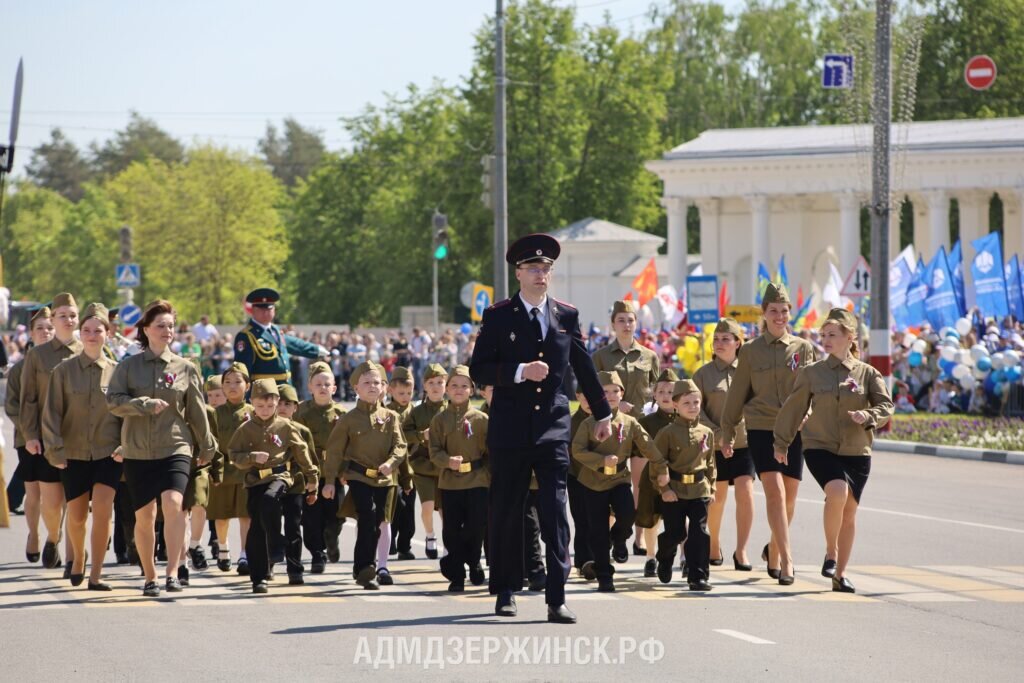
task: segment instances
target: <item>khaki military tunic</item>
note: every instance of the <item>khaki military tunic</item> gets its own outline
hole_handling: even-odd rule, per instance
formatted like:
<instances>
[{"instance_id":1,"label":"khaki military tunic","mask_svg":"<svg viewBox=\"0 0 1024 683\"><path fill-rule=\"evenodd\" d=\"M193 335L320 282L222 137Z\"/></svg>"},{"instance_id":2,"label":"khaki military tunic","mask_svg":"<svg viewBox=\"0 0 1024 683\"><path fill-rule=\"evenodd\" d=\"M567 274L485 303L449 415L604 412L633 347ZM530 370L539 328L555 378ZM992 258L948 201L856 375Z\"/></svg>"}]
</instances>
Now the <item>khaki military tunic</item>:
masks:
<instances>
[{"instance_id":1,"label":"khaki military tunic","mask_svg":"<svg viewBox=\"0 0 1024 683\"><path fill-rule=\"evenodd\" d=\"M595 351L592 358L597 371L615 371L625 386L623 399L634 406L629 413L638 420L643 416L643 406L649 400L660 373L658 357L656 353L645 347L634 339L630 348L623 351L617 339Z\"/></svg>"},{"instance_id":2,"label":"khaki military tunic","mask_svg":"<svg viewBox=\"0 0 1024 683\"><path fill-rule=\"evenodd\" d=\"M299 404L293 416L293 420L307 426L312 433L314 441L314 449L313 456L322 474L325 461L326 448L332 431L337 422L346 411L340 405L332 402L325 406L318 405L314 400L310 399Z\"/></svg>"},{"instance_id":3,"label":"khaki military tunic","mask_svg":"<svg viewBox=\"0 0 1024 683\"><path fill-rule=\"evenodd\" d=\"M26 445L24 437L21 432L19 422L21 379L24 366L24 357L14 365L7 374L7 384L5 402L5 413L11 420L14 426L14 442L15 448L22 448Z\"/></svg>"},{"instance_id":4,"label":"khaki military tunic","mask_svg":"<svg viewBox=\"0 0 1024 683\"><path fill-rule=\"evenodd\" d=\"M730 364L715 358L695 372L693 378L701 392L702 400L700 422L713 430L715 437L715 446L718 450L722 441L722 432L721 423L724 412L728 392L738 365L738 357ZM734 448L739 449L747 447L747 439L745 422L741 420L734 430L735 437Z\"/></svg>"},{"instance_id":5,"label":"khaki military tunic","mask_svg":"<svg viewBox=\"0 0 1024 683\"><path fill-rule=\"evenodd\" d=\"M159 355L148 349L142 353L125 359L117 365L108 388L107 401L112 413L124 419L121 439L124 458L145 460L162 459L176 455L192 456L193 446L197 445L202 461L213 460L216 446L207 418L200 375L192 363L166 349ZM159 414L153 414L154 404L159 398L170 405Z\"/></svg>"},{"instance_id":6,"label":"khaki military tunic","mask_svg":"<svg viewBox=\"0 0 1024 683\"><path fill-rule=\"evenodd\" d=\"M894 405L885 381L875 368L854 358L843 360L831 356L805 368L798 374L793 391L780 411L775 427L775 449L786 449L800 431L804 450L821 449L839 455L862 456L871 454L874 431L885 424L893 415ZM869 419L861 426L850 419L849 411L866 411ZM810 407L813 411L801 431L800 424Z\"/></svg>"},{"instance_id":7,"label":"khaki military tunic","mask_svg":"<svg viewBox=\"0 0 1024 683\"><path fill-rule=\"evenodd\" d=\"M42 441L42 414L48 389L50 374L64 360L81 352L83 347L81 342L74 338L66 345L54 337L49 343L33 347L26 352L21 379L21 387L19 401L19 422L25 442L35 440Z\"/></svg>"},{"instance_id":8,"label":"khaki military tunic","mask_svg":"<svg viewBox=\"0 0 1024 683\"><path fill-rule=\"evenodd\" d=\"M225 465L224 457L221 446L217 438L218 430L215 408L207 404L206 407L207 418L215 441L215 455L213 461L207 465L209 472L209 478L212 483L220 484L223 480ZM194 457L199 455L194 453Z\"/></svg>"},{"instance_id":9,"label":"khaki military tunic","mask_svg":"<svg viewBox=\"0 0 1024 683\"><path fill-rule=\"evenodd\" d=\"M573 414L571 418L571 434L574 438L583 422L591 415L580 407ZM580 462L572 457L570 452L570 458L569 473L574 477L578 478L580 470L582 466Z\"/></svg>"},{"instance_id":10,"label":"khaki military tunic","mask_svg":"<svg viewBox=\"0 0 1024 683\"><path fill-rule=\"evenodd\" d=\"M407 445L396 413L376 403L371 404L359 400L353 410L342 416L335 426L328 441L325 474L328 483L338 478L365 483L377 487L395 486L397 465L407 456ZM392 474L386 476L379 473L379 467L387 463L392 469ZM349 463L353 463L360 470L352 469Z\"/></svg>"},{"instance_id":11,"label":"khaki military tunic","mask_svg":"<svg viewBox=\"0 0 1024 683\"><path fill-rule=\"evenodd\" d=\"M659 494L650 477L650 462L644 465L638 485L636 516L636 525L645 528L654 528L660 520L660 516L658 504ZM659 409L645 416L638 421L652 439L656 439L658 433L663 429L674 422L676 418L675 412L669 412Z\"/></svg>"},{"instance_id":12,"label":"khaki military tunic","mask_svg":"<svg viewBox=\"0 0 1024 683\"><path fill-rule=\"evenodd\" d=\"M810 343L787 332L781 337L776 338L767 332L740 347L737 366L730 385L720 423L723 443L734 444L738 425L744 419L746 430L773 430L778 411L791 392L798 371L814 362L816 353Z\"/></svg>"},{"instance_id":13,"label":"khaki military tunic","mask_svg":"<svg viewBox=\"0 0 1024 683\"><path fill-rule=\"evenodd\" d=\"M411 410L403 422L402 428L409 452L409 462L414 474L436 478L440 473L439 468L431 461L428 442L423 433L429 428L434 417L446 409L448 404L447 400L433 402L425 399Z\"/></svg>"},{"instance_id":14,"label":"khaki military tunic","mask_svg":"<svg viewBox=\"0 0 1024 683\"><path fill-rule=\"evenodd\" d=\"M399 487L404 491L409 491L413 486L413 471L410 462L410 458L406 457L400 464L397 479ZM413 407L411 403L407 404L403 406L394 401L390 401L386 407L398 414L400 424L404 424Z\"/></svg>"},{"instance_id":15,"label":"khaki military tunic","mask_svg":"<svg viewBox=\"0 0 1024 683\"><path fill-rule=\"evenodd\" d=\"M693 500L713 496L716 478L716 470L714 452L714 434L711 429L701 424L699 420L687 421L680 416L672 424L660 431L654 441L655 445L654 454L650 459L650 479L660 494L672 489L681 500ZM668 486L662 487L657 484L658 475L673 472L683 476L683 480L670 479ZM697 475L702 472L703 479L686 484L685 475Z\"/></svg>"},{"instance_id":16,"label":"khaki military tunic","mask_svg":"<svg viewBox=\"0 0 1024 683\"><path fill-rule=\"evenodd\" d=\"M442 490L462 490L490 486L490 473L488 465L486 443L488 416L467 403L460 406L449 403L446 409L434 417L430 424L429 449L431 460L440 469L438 488ZM449 457L462 456L462 468L457 472L448 467Z\"/></svg>"},{"instance_id":17,"label":"khaki military tunic","mask_svg":"<svg viewBox=\"0 0 1024 683\"><path fill-rule=\"evenodd\" d=\"M301 423L291 420L292 424L296 428L306 445L311 458L319 473L320 469L316 459L313 455L316 451L314 438L310 429ZM295 467L292 471L293 482L292 486L288 489L287 493L292 495L305 493L306 489L306 479L304 474Z\"/></svg>"},{"instance_id":18,"label":"khaki military tunic","mask_svg":"<svg viewBox=\"0 0 1024 683\"><path fill-rule=\"evenodd\" d=\"M654 455L651 437L635 418L616 409L612 411L611 423L612 435L601 442L595 442L592 438L595 422L592 416L586 419L575 434L572 444L572 457L582 465L578 477L579 483L594 491L607 491L621 484L630 484L631 480L628 465L631 456L650 457ZM604 465L604 457L613 455L619 457L616 467L606 469Z\"/></svg>"},{"instance_id":19,"label":"khaki military tunic","mask_svg":"<svg viewBox=\"0 0 1024 683\"><path fill-rule=\"evenodd\" d=\"M296 467L315 488L318 477L318 471L309 453L306 442L292 421L276 415L266 421L253 414L253 418L239 427L232 437L229 446L229 457L233 465L245 471L244 484L248 488L281 480L290 487L295 481L292 469ZM269 459L261 465L255 462L251 453L260 451L269 453Z\"/></svg>"},{"instance_id":20,"label":"khaki military tunic","mask_svg":"<svg viewBox=\"0 0 1024 683\"><path fill-rule=\"evenodd\" d=\"M247 402L236 404L226 402L214 409L216 438L219 445L223 466L219 481L224 484L242 484L244 480L244 472L233 463L229 456L229 445L236 431L254 417L253 407Z\"/></svg>"},{"instance_id":21,"label":"khaki military tunic","mask_svg":"<svg viewBox=\"0 0 1024 683\"><path fill-rule=\"evenodd\" d=\"M68 460L91 461L110 457L120 443L121 420L110 412L106 402L108 387L116 364L103 354L95 361L82 353L63 362L54 369L51 376L42 415L44 454L52 466L65 465Z\"/></svg>"}]
</instances>

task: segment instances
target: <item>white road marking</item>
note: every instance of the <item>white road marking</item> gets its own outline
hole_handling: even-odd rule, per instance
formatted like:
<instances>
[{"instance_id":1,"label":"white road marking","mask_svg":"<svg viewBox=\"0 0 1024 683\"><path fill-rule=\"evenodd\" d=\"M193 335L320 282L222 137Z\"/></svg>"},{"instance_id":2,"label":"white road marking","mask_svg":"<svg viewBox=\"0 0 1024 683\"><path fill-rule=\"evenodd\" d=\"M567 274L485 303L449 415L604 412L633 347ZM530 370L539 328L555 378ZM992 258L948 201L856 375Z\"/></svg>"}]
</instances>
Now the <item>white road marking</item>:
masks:
<instances>
[{"instance_id":1,"label":"white road marking","mask_svg":"<svg viewBox=\"0 0 1024 683\"><path fill-rule=\"evenodd\" d=\"M758 645L772 645L777 644L773 641L764 639L748 634L742 632L729 629L714 629L714 632L741 640L747 642Z\"/></svg>"}]
</instances>

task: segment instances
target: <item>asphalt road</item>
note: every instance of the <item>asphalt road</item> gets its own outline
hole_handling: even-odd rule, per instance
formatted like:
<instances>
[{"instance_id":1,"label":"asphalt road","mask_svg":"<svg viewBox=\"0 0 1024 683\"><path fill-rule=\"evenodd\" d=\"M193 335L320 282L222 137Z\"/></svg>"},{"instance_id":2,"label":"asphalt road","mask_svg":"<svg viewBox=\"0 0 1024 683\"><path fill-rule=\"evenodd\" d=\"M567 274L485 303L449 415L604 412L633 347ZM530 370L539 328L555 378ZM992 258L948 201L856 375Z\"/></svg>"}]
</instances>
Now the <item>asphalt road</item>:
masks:
<instances>
[{"instance_id":1,"label":"asphalt road","mask_svg":"<svg viewBox=\"0 0 1024 683\"><path fill-rule=\"evenodd\" d=\"M25 563L25 517L14 517L11 529L0 529L0 649L5 680L42 679L250 681L287 677L320 680L363 672L417 680L608 680L645 676L661 678L833 680L1019 680L1024 647L1024 467L878 452L864 497L850 578L858 588L858 595L834 594L820 574L822 494L809 475L803 485L793 530L798 582L786 589L768 578L760 561L752 574L714 567L710 594L692 595L679 582L666 586L642 576L642 558L633 558L618 569L616 595L599 594L578 578L570 581L568 602L581 619L576 626L547 625L542 594L520 595L518 619L499 619L484 586L451 597L434 563L424 559L391 563L397 585L370 595L349 579L353 524L344 526L342 563L292 589L278 580L268 596L252 596L245 578L212 570L193 574L192 586L176 598L143 599L137 568L113 565L109 553L106 575L117 590L104 595L71 588L57 570L43 570ZM762 497L758 495L752 559L767 539ZM4 472L13 472L15 457L10 447L4 454ZM725 532L726 555L731 554L732 529Z\"/></svg>"}]
</instances>

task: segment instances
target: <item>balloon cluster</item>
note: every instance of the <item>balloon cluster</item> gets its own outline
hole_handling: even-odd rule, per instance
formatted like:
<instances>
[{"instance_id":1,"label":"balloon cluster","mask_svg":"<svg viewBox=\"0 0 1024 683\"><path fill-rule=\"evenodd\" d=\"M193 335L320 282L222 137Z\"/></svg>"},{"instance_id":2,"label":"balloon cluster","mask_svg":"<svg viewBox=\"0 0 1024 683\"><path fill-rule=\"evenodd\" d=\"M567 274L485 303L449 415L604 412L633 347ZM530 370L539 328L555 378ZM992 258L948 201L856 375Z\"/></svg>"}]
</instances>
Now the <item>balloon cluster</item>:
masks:
<instances>
[{"instance_id":1,"label":"balloon cluster","mask_svg":"<svg viewBox=\"0 0 1024 683\"><path fill-rule=\"evenodd\" d=\"M976 344L968 349L963 347L961 339L969 334L972 326L968 318L960 318L953 327L942 328L939 333L939 340L936 344L939 354L938 364L942 379L957 382L964 390L973 391L980 383L988 394L1002 397L1010 384L1019 383L1024 375L1021 365L1021 355L1014 349L993 353L983 344ZM911 368L923 365L930 346L929 342L911 333L906 333L902 344L910 349L907 359Z\"/></svg>"}]
</instances>

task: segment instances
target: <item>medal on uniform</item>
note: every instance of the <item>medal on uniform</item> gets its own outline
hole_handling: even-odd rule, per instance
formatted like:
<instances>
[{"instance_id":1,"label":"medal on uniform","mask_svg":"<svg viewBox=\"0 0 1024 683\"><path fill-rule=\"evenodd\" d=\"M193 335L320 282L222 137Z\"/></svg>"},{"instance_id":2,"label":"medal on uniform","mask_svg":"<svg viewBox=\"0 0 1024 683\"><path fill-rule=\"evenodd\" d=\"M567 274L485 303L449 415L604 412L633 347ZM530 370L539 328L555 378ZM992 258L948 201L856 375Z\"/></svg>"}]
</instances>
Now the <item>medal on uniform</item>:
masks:
<instances>
[{"instance_id":1,"label":"medal on uniform","mask_svg":"<svg viewBox=\"0 0 1024 683\"><path fill-rule=\"evenodd\" d=\"M839 385L848 389L851 393L858 394L863 392L860 386L853 377L849 377Z\"/></svg>"},{"instance_id":2,"label":"medal on uniform","mask_svg":"<svg viewBox=\"0 0 1024 683\"><path fill-rule=\"evenodd\" d=\"M800 353L795 353L792 357L789 363L789 368L790 366L791 371L796 372L798 368L800 361Z\"/></svg>"},{"instance_id":3,"label":"medal on uniform","mask_svg":"<svg viewBox=\"0 0 1024 683\"><path fill-rule=\"evenodd\" d=\"M703 452L709 450L709 434L704 434L701 441L701 451Z\"/></svg>"},{"instance_id":4,"label":"medal on uniform","mask_svg":"<svg viewBox=\"0 0 1024 683\"><path fill-rule=\"evenodd\" d=\"M281 447L283 443L279 435L275 434L270 434L269 437L270 442L277 447Z\"/></svg>"},{"instance_id":5,"label":"medal on uniform","mask_svg":"<svg viewBox=\"0 0 1024 683\"><path fill-rule=\"evenodd\" d=\"M514 342L516 338L516 336L514 332L511 332L509 337L512 342Z\"/></svg>"},{"instance_id":6,"label":"medal on uniform","mask_svg":"<svg viewBox=\"0 0 1024 683\"><path fill-rule=\"evenodd\" d=\"M389 415L382 416L379 414L374 417L376 424L383 425L387 423L390 419Z\"/></svg>"},{"instance_id":7,"label":"medal on uniform","mask_svg":"<svg viewBox=\"0 0 1024 683\"><path fill-rule=\"evenodd\" d=\"M617 438L619 444L623 443L625 439L624 424L620 424L616 426L618 431Z\"/></svg>"},{"instance_id":8,"label":"medal on uniform","mask_svg":"<svg viewBox=\"0 0 1024 683\"><path fill-rule=\"evenodd\" d=\"M171 387L176 379L176 374L172 373L165 373L162 378L164 383L167 388Z\"/></svg>"},{"instance_id":9,"label":"medal on uniform","mask_svg":"<svg viewBox=\"0 0 1024 683\"><path fill-rule=\"evenodd\" d=\"M468 438L473 436L473 433L471 425L468 419L463 419L463 429L465 437Z\"/></svg>"},{"instance_id":10,"label":"medal on uniform","mask_svg":"<svg viewBox=\"0 0 1024 683\"><path fill-rule=\"evenodd\" d=\"M252 416L247 412L243 412L241 422L244 423L250 420Z\"/></svg>"}]
</instances>

